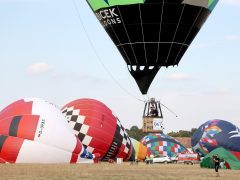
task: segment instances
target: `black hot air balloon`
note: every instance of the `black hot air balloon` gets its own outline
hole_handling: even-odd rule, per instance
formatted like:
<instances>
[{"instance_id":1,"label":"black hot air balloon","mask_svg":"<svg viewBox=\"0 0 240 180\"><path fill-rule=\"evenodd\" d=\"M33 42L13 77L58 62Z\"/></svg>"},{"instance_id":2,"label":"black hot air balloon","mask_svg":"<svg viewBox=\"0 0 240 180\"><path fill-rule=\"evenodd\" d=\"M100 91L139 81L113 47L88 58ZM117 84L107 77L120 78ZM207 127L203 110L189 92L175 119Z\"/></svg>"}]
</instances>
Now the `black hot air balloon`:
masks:
<instances>
[{"instance_id":1,"label":"black hot air balloon","mask_svg":"<svg viewBox=\"0 0 240 180\"><path fill-rule=\"evenodd\" d=\"M155 76L161 67L165 67L178 65L182 57L219 0L87 0L88 3L98 19L109 35L120 52L128 66L129 71L136 81L142 94L146 94Z\"/></svg>"}]
</instances>

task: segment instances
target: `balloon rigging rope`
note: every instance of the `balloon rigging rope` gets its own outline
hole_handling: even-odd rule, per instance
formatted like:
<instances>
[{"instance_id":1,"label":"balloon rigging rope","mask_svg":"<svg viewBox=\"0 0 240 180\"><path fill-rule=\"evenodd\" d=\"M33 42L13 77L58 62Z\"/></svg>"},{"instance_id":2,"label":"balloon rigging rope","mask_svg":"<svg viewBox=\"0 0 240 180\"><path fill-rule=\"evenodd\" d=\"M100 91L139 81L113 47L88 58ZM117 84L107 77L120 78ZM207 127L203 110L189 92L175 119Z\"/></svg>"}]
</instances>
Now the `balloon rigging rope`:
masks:
<instances>
[{"instance_id":1,"label":"balloon rigging rope","mask_svg":"<svg viewBox=\"0 0 240 180\"><path fill-rule=\"evenodd\" d=\"M77 5L76 0L72 0L73 4L78 16L78 18L83 29L85 34L86 34L86 38L87 38L94 53L97 58L102 66L103 66L104 70L109 74L112 79L120 88L121 89L130 96L142 102L145 102L145 100L140 99L135 96L128 91L123 87L121 85L114 77L104 64L99 55L97 52L97 51L90 38L89 34L88 34L81 17L78 6Z\"/></svg>"},{"instance_id":2,"label":"balloon rigging rope","mask_svg":"<svg viewBox=\"0 0 240 180\"><path fill-rule=\"evenodd\" d=\"M164 104L160 103L162 106L166 108L166 109L177 117L179 116L176 114L176 113L166 106Z\"/></svg>"}]
</instances>

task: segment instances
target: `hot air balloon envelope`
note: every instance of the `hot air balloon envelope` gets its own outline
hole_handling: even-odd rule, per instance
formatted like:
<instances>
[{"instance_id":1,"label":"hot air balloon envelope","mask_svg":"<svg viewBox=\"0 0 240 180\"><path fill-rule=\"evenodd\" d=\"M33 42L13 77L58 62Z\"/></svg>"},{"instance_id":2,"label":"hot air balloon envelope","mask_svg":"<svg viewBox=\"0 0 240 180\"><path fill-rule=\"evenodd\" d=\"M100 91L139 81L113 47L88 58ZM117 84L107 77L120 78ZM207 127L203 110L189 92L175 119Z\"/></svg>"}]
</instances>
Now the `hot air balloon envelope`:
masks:
<instances>
[{"instance_id":1,"label":"hot air balloon envelope","mask_svg":"<svg viewBox=\"0 0 240 180\"><path fill-rule=\"evenodd\" d=\"M148 154L148 156L151 154L147 147L142 143L132 138L130 138L134 148L135 152L135 159L138 160L144 160Z\"/></svg>"},{"instance_id":2,"label":"hot air balloon envelope","mask_svg":"<svg viewBox=\"0 0 240 180\"><path fill-rule=\"evenodd\" d=\"M146 94L155 76L161 67L165 67L178 65L182 57L199 31L209 15L214 8L218 1L218 0L145 0L87 0L87 1L97 18L105 29L123 57L127 65L129 71L136 81L142 93Z\"/></svg>"},{"instance_id":3,"label":"hot air balloon envelope","mask_svg":"<svg viewBox=\"0 0 240 180\"><path fill-rule=\"evenodd\" d=\"M85 158L94 159L93 155L87 152L83 147L82 143L76 138L66 121L60 110L53 104L41 99L33 98L26 99L22 99L11 104L0 112L0 162L3 161L10 163L65 163L88 162L94 162L92 160L83 159Z\"/></svg>"},{"instance_id":4,"label":"hot air balloon envelope","mask_svg":"<svg viewBox=\"0 0 240 180\"><path fill-rule=\"evenodd\" d=\"M134 148L133 150L132 144L128 135L124 128L121 124L118 118L113 115L111 110L103 103L93 99L79 99L69 103L62 108L62 112L67 119L70 127L74 130L75 134L80 140L86 148L90 153L100 153L100 160L107 160L117 158L122 158L125 160L129 160L135 158Z\"/></svg>"},{"instance_id":5,"label":"hot air balloon envelope","mask_svg":"<svg viewBox=\"0 0 240 180\"><path fill-rule=\"evenodd\" d=\"M180 153L188 152L188 150L179 142L171 137L166 135L163 133L150 133L141 140L141 142L145 145L146 145L153 155L157 156L160 155L166 155L170 157L176 156L179 152Z\"/></svg>"},{"instance_id":6,"label":"hot air balloon envelope","mask_svg":"<svg viewBox=\"0 0 240 180\"><path fill-rule=\"evenodd\" d=\"M229 122L224 120L220 120L214 119L216 120L211 120L201 125L192 137L192 146L193 150L201 156L205 156L206 155L215 149L221 147L225 149L230 151L233 154L240 160L240 129L236 126Z\"/></svg>"}]
</instances>

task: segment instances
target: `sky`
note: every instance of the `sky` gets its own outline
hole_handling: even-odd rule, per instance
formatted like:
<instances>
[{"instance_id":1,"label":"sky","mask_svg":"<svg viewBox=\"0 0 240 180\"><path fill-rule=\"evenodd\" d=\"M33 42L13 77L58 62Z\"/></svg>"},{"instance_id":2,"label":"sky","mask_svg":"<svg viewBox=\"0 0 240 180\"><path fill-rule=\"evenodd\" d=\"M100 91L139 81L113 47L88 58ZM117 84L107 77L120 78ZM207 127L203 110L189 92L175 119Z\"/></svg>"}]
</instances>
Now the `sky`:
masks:
<instances>
[{"instance_id":1,"label":"sky","mask_svg":"<svg viewBox=\"0 0 240 180\"><path fill-rule=\"evenodd\" d=\"M91 98L99 100L108 106L120 120L125 128L129 128L134 125L142 128L142 117L144 105L144 100L154 97L178 115L178 117L162 106L165 132L184 130L189 130L193 128L197 128L207 120L218 119L226 120L236 125L240 126L240 45L240 0L221 0L183 57L178 67L161 68L150 88L147 97L141 94L134 80L128 71L125 62L115 46L94 15L85 0L0 0L0 109L19 99L30 97L37 97L45 99L55 104L60 108L72 100L83 98Z\"/></svg>"}]
</instances>

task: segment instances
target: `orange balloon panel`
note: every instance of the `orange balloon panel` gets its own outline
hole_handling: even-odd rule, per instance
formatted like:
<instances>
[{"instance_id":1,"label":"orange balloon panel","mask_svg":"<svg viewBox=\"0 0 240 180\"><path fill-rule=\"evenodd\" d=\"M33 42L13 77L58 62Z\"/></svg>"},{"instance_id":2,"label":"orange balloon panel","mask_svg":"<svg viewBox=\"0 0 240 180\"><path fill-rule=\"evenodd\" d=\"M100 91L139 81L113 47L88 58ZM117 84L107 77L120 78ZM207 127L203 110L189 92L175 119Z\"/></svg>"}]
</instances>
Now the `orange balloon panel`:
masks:
<instances>
[{"instance_id":1,"label":"orange balloon panel","mask_svg":"<svg viewBox=\"0 0 240 180\"><path fill-rule=\"evenodd\" d=\"M140 142L132 138L130 138L134 148L135 152L135 159L142 160L144 160L147 155L150 155L150 152L146 146Z\"/></svg>"}]
</instances>

